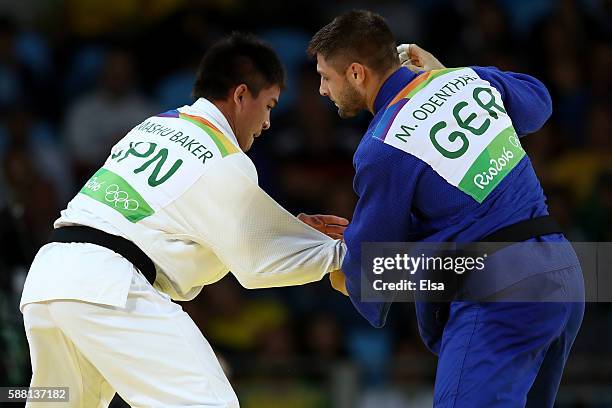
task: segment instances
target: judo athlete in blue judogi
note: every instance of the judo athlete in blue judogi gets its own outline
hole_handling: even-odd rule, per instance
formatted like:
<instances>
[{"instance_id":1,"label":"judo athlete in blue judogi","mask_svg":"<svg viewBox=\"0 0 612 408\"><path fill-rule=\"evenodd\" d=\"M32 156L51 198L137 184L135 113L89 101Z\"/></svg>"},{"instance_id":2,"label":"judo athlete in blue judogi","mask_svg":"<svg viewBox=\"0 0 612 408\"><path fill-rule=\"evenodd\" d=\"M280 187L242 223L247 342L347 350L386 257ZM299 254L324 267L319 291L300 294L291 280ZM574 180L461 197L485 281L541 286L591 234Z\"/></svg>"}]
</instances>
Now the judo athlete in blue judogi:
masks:
<instances>
[{"instance_id":1,"label":"judo athlete in blue judogi","mask_svg":"<svg viewBox=\"0 0 612 408\"><path fill-rule=\"evenodd\" d=\"M493 67L445 68L430 54L414 45L408 53L403 49L407 67L400 66L395 41L383 18L368 11L352 11L333 20L312 38L308 52L317 59L317 69L321 77L320 93L334 102L341 117L350 117L365 109L375 115L354 154L354 188L359 198L353 218L344 236L349 251L341 267L346 277L345 288L357 310L375 327L383 327L391 302L366 302L361 299L362 274L368 269L361 265L362 242L478 242L494 236L500 241L526 241L535 245L517 252L513 244L491 256L505 257L512 267L487 270L485 274L467 276L460 288L469 300L446 303L416 302L419 331L426 346L439 357L434 392L434 407L552 407L568 355L581 324L584 310L584 286L580 265L570 243L550 224L544 192L518 138L538 130L552 113L552 102L544 84L527 75L501 71ZM514 292L532 294L540 301L520 302L486 301Z\"/></svg>"}]
</instances>

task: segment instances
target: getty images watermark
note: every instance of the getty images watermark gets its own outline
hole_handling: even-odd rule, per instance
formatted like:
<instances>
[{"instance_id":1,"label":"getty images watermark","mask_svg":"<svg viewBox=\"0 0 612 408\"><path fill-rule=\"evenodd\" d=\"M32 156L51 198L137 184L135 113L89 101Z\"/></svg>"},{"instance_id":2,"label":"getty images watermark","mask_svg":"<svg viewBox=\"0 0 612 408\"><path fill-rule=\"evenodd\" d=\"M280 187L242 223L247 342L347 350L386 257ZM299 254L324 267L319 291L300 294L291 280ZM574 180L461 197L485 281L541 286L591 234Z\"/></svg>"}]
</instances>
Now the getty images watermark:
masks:
<instances>
[{"instance_id":1,"label":"getty images watermark","mask_svg":"<svg viewBox=\"0 0 612 408\"><path fill-rule=\"evenodd\" d=\"M406 253L402 254L398 253L391 257L375 257L372 261L372 272L376 275L381 275L386 272L393 271L399 272L401 277L408 275L412 277L419 272L437 272L442 271L448 274L455 273L460 275L468 271L479 271L485 269L485 260L488 255L486 253L481 256L476 257L466 256L425 256L425 253L418 256L412 256ZM422 278L418 280L412 279L401 279L398 281L386 281L382 279L375 279L372 283L373 290L382 291L388 290L393 291L399 290L400 291L444 291L446 288L444 281L435 281L426 278Z\"/></svg>"},{"instance_id":2,"label":"getty images watermark","mask_svg":"<svg viewBox=\"0 0 612 408\"><path fill-rule=\"evenodd\" d=\"M509 243L404 243L366 243L362 245L361 300L377 302L402 301L525 301L535 302L568 301L608 302L612 300L612 242L531 242Z\"/></svg>"}]
</instances>

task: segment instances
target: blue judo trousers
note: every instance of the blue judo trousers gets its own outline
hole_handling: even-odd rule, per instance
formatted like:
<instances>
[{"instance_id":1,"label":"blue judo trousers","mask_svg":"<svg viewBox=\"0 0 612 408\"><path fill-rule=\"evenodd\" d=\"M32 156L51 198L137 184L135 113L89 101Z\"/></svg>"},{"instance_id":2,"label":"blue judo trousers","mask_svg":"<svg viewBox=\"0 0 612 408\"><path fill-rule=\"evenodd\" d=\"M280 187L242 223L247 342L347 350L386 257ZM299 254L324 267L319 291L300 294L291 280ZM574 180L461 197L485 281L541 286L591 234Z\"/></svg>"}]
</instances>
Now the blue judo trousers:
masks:
<instances>
[{"instance_id":1,"label":"blue judo trousers","mask_svg":"<svg viewBox=\"0 0 612 408\"><path fill-rule=\"evenodd\" d=\"M555 244L545 251L523 254L506 251L506 261L512 264L512 274L503 269L486 284L466 281L466 287L481 295L475 300L446 303L416 302L419 331L426 346L439 357L434 392L434 407L552 407L569 353L582 321L584 310L584 286L581 268L572 247L561 233L535 237L529 241ZM383 302L365 302L361 300L361 244L369 242L474 242L503 227L536 217L548 215L545 196L528 157L524 157L481 203L448 182L420 158L382 142L374 133L386 116L385 111L390 103L418 75L401 67L384 82L375 100L375 115L357 149L353 161L355 169L354 189L359 198L351 223L345 232L348 253L342 265L350 298L359 313L375 327L383 327L390 304ZM538 131L553 111L550 96L544 85L529 75L501 71L492 67L470 67L499 92L517 135L522 136ZM527 293L535 288L539 302L498 301L503 295L515 292Z\"/></svg>"}]
</instances>

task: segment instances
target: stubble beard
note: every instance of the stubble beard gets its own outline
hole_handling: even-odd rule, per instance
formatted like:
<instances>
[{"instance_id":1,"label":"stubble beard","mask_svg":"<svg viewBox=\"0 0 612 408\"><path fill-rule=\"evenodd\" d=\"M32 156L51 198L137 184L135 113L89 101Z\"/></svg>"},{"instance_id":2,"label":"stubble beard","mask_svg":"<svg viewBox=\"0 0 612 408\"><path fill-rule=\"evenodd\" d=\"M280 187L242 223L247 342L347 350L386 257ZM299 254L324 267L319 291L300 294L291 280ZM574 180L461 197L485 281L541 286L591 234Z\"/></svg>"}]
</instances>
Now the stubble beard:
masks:
<instances>
[{"instance_id":1,"label":"stubble beard","mask_svg":"<svg viewBox=\"0 0 612 408\"><path fill-rule=\"evenodd\" d=\"M361 98L357 90L350 85L348 85L345 90L341 95L339 99L342 104L338 103L338 114L342 119L346 119L354 117L363 109L362 104Z\"/></svg>"}]
</instances>

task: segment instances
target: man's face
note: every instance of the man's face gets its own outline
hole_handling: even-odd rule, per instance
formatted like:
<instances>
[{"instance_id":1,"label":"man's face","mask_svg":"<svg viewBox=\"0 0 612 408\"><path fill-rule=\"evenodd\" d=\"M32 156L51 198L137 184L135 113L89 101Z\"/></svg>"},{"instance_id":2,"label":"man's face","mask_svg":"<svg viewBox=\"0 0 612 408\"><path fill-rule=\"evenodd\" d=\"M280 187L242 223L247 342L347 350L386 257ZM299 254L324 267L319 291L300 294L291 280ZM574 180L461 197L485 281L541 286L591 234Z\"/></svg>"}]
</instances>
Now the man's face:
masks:
<instances>
[{"instance_id":1,"label":"man's face","mask_svg":"<svg viewBox=\"0 0 612 408\"><path fill-rule=\"evenodd\" d=\"M243 95L242 108L239 112L236 119L236 136L241 150L245 152L249 150L255 138L259 136L263 130L267 130L270 126L270 112L278 103L278 99L280 95L280 88L276 84L270 87L262 89L255 99L252 94L248 89Z\"/></svg>"},{"instance_id":2,"label":"man's face","mask_svg":"<svg viewBox=\"0 0 612 408\"><path fill-rule=\"evenodd\" d=\"M344 72L339 72L319 54L317 54L317 72L321 75L321 80L319 92L322 96L326 96L335 104L338 109L338 113L341 118L348 118L356 116L362 110L366 108L363 99L358 90L349 80L347 75L348 69Z\"/></svg>"}]
</instances>

